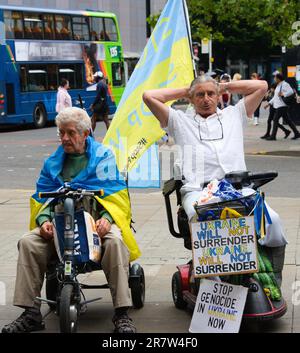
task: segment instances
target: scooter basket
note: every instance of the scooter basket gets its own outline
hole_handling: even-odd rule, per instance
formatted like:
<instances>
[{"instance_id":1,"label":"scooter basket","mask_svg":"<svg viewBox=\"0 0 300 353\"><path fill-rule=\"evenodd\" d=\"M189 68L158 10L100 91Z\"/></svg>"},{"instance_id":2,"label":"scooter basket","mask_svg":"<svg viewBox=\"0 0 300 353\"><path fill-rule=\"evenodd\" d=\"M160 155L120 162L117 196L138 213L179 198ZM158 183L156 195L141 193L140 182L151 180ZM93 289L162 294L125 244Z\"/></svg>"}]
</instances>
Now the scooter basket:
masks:
<instances>
[{"instance_id":1,"label":"scooter basket","mask_svg":"<svg viewBox=\"0 0 300 353\"><path fill-rule=\"evenodd\" d=\"M194 207L198 216L198 221L206 221L220 219L223 210L226 207L234 210L243 216L247 216L252 212L255 205L255 199L256 193L243 197L232 200L221 201L214 203L209 203L201 205L195 205Z\"/></svg>"}]
</instances>

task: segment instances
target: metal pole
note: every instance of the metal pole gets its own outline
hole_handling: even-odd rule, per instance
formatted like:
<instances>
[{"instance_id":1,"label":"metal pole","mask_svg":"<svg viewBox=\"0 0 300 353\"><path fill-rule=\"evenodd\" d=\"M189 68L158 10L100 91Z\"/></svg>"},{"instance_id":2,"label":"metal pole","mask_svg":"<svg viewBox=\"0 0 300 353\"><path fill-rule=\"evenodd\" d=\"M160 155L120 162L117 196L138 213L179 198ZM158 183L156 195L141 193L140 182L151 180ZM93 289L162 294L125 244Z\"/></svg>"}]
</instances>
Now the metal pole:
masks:
<instances>
[{"instance_id":1,"label":"metal pole","mask_svg":"<svg viewBox=\"0 0 300 353\"><path fill-rule=\"evenodd\" d=\"M151 0L146 0L146 20L151 14ZM151 28L149 23L147 21L146 23L146 34L147 38L150 38L151 34Z\"/></svg>"},{"instance_id":2,"label":"metal pole","mask_svg":"<svg viewBox=\"0 0 300 353\"><path fill-rule=\"evenodd\" d=\"M210 37L209 42L209 72L212 72L212 37Z\"/></svg>"}]
</instances>

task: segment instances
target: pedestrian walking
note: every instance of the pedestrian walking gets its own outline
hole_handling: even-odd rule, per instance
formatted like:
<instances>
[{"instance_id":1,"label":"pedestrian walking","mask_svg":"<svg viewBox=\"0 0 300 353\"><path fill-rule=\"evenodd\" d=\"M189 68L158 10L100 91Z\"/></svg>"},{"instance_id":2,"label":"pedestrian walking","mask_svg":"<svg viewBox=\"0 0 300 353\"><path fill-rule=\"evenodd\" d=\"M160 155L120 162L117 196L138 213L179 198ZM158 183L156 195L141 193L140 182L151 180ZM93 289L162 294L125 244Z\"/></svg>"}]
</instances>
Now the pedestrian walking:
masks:
<instances>
[{"instance_id":1,"label":"pedestrian walking","mask_svg":"<svg viewBox=\"0 0 300 353\"><path fill-rule=\"evenodd\" d=\"M69 82L67 79L63 78L62 79L60 85L58 88L57 94L56 107L56 112L58 113L62 111L64 109L70 107L72 107L72 99L70 95L67 90L70 88Z\"/></svg>"},{"instance_id":2,"label":"pedestrian walking","mask_svg":"<svg viewBox=\"0 0 300 353\"><path fill-rule=\"evenodd\" d=\"M282 97L288 97L294 94L292 87L283 79L283 75L278 72L275 76L275 81L277 84L274 95L273 99L268 103L272 104L275 109L274 122L272 132L270 137L266 138L266 140L276 140L276 137L279 125L279 120L282 116L284 122L291 128L294 133L294 137L291 138L294 140L300 138L300 133L297 129L294 123L290 118L288 112L288 106L284 101Z\"/></svg>"},{"instance_id":3,"label":"pedestrian walking","mask_svg":"<svg viewBox=\"0 0 300 353\"><path fill-rule=\"evenodd\" d=\"M262 136L261 135L261 139L265 139L270 138L270 133L272 128L272 124L274 117L276 109L273 107L273 103L270 104L270 101L273 99L276 87L276 83L274 81L270 87L265 97L268 103L264 106L264 109L267 109L269 106L269 114L267 122L267 129L266 133ZM291 131L287 129L282 125L278 122L278 126L285 134L285 139L290 135Z\"/></svg>"},{"instance_id":4,"label":"pedestrian walking","mask_svg":"<svg viewBox=\"0 0 300 353\"><path fill-rule=\"evenodd\" d=\"M108 117L109 108L107 98L107 90L108 92L107 86L105 82L105 78L102 72L98 71L93 75L94 79L94 80L97 84L96 92L97 92L95 99L93 103L90 108L93 112L92 119L92 127L93 131L95 130L96 126L96 122L97 120L104 121L105 124L108 131L110 124Z\"/></svg>"},{"instance_id":5,"label":"pedestrian walking","mask_svg":"<svg viewBox=\"0 0 300 353\"><path fill-rule=\"evenodd\" d=\"M236 105L243 97L241 94L233 93L231 96L231 103L232 105ZM234 83L234 81L238 81L242 79L242 75L238 73L235 73L232 80Z\"/></svg>"},{"instance_id":6,"label":"pedestrian walking","mask_svg":"<svg viewBox=\"0 0 300 353\"><path fill-rule=\"evenodd\" d=\"M231 93L226 91L227 92L223 92L219 97L219 103L220 109L223 109L229 106L231 101ZM229 74L226 73L222 75L220 79L220 83L229 83L231 80L231 78Z\"/></svg>"},{"instance_id":7,"label":"pedestrian walking","mask_svg":"<svg viewBox=\"0 0 300 353\"><path fill-rule=\"evenodd\" d=\"M253 123L255 126L259 124L259 120L260 112L261 102L255 111L254 114L254 121ZM260 80L260 75L257 73L252 73L251 76L251 80Z\"/></svg>"}]
</instances>

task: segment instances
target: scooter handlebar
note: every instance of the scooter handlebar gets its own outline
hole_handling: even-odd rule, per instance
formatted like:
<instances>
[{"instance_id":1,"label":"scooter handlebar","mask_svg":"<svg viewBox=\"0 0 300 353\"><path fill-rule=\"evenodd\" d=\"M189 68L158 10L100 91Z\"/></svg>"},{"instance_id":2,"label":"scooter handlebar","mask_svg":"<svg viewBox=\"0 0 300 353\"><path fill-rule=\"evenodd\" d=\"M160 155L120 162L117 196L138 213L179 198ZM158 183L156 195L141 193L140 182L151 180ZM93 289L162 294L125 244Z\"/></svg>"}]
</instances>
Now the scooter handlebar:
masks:
<instances>
[{"instance_id":1,"label":"scooter handlebar","mask_svg":"<svg viewBox=\"0 0 300 353\"><path fill-rule=\"evenodd\" d=\"M102 196L104 195L104 191L103 189L97 190L85 190L87 189L78 190L62 189L62 190L51 192L41 192L37 195L39 195L39 198L57 198L69 194L70 196L74 195L79 196Z\"/></svg>"}]
</instances>

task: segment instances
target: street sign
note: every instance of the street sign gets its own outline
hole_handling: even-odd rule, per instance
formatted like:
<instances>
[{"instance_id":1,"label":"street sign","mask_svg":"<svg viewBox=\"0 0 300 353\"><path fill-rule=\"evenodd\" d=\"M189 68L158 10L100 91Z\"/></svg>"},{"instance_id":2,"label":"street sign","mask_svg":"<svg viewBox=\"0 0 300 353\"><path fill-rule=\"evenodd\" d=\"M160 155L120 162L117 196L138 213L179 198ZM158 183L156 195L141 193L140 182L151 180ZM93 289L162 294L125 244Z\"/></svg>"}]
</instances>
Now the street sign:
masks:
<instances>
[{"instance_id":1,"label":"street sign","mask_svg":"<svg viewBox=\"0 0 300 353\"><path fill-rule=\"evenodd\" d=\"M201 53L204 54L208 54L209 52L209 39L205 38L203 38L201 42Z\"/></svg>"}]
</instances>

